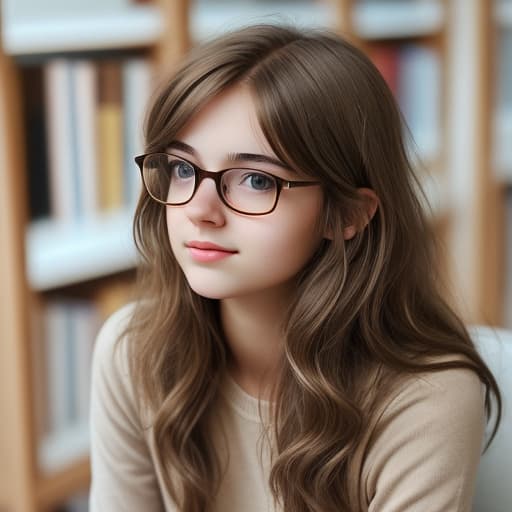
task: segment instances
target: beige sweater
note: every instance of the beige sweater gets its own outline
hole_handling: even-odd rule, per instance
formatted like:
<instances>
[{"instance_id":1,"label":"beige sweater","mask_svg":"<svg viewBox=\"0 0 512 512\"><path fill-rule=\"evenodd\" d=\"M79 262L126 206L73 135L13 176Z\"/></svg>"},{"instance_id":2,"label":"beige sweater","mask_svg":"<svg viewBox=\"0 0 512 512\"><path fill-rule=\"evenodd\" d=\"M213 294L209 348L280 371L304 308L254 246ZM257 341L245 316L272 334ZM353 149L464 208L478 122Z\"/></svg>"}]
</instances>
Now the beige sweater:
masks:
<instances>
[{"instance_id":1,"label":"beige sweater","mask_svg":"<svg viewBox=\"0 0 512 512\"><path fill-rule=\"evenodd\" d=\"M483 396L481 383L471 371L457 369L421 375L410 379L386 406L376 425L369 426L365 448L360 495L369 512L456 512L470 511L475 478L481 450L484 430ZM131 309L127 307L114 314L104 325L98 337L94 351L91 414L92 460L92 484L90 496L90 512L179 512L165 489L155 455L156 449L149 429L142 430L142 420L136 412L134 391L128 372L125 344L114 354L113 349L116 338L129 316ZM229 466L212 509L216 512L261 512L275 510L268 485L269 452L264 450L262 464L259 455L261 426L257 400L244 392L232 379L226 376L218 401L215 422L212 426L212 436L221 453L221 425L228 436ZM263 413L268 412L268 405L263 404Z\"/></svg>"}]
</instances>

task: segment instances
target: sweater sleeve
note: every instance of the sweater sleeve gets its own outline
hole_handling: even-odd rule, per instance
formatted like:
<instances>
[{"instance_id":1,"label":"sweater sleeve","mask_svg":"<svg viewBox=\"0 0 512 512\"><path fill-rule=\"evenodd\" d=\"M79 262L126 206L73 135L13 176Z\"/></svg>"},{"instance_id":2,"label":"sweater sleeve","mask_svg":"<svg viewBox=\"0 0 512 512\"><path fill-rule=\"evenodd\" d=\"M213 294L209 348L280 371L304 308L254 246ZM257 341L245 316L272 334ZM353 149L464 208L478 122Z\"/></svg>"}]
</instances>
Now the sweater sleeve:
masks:
<instances>
[{"instance_id":1,"label":"sweater sleeve","mask_svg":"<svg viewBox=\"0 0 512 512\"><path fill-rule=\"evenodd\" d=\"M93 356L91 402L91 457L92 481L89 502L90 512L138 512L142 510L146 512L159 512L164 510L159 490L155 471L141 424L134 398L134 393L129 376L126 352L126 343L122 342L116 351L114 345L131 312L131 307L125 307L109 318L101 329L96 341Z\"/></svg>"},{"instance_id":2,"label":"sweater sleeve","mask_svg":"<svg viewBox=\"0 0 512 512\"><path fill-rule=\"evenodd\" d=\"M481 453L485 424L483 387L477 375L467 369L451 369L412 378L386 409L374 433L365 465L366 481L366 493L370 512L470 512L477 470Z\"/></svg>"}]
</instances>

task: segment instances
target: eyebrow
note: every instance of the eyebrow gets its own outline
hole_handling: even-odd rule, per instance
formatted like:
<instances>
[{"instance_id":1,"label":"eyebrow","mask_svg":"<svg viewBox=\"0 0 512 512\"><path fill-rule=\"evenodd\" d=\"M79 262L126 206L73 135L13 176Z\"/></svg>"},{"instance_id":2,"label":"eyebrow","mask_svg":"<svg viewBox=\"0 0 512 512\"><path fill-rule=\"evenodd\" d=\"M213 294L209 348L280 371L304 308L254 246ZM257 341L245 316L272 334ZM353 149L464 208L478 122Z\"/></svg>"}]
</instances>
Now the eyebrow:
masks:
<instances>
[{"instance_id":1,"label":"eyebrow","mask_svg":"<svg viewBox=\"0 0 512 512\"><path fill-rule=\"evenodd\" d=\"M227 154L227 160L230 162L238 162L242 161L247 162L253 162L266 163L278 166L288 171L295 172L292 168L276 158L266 155L250 153L231 153L233 152ZM198 153L193 147L179 140L175 140L168 145L168 149L178 149L198 158Z\"/></svg>"}]
</instances>

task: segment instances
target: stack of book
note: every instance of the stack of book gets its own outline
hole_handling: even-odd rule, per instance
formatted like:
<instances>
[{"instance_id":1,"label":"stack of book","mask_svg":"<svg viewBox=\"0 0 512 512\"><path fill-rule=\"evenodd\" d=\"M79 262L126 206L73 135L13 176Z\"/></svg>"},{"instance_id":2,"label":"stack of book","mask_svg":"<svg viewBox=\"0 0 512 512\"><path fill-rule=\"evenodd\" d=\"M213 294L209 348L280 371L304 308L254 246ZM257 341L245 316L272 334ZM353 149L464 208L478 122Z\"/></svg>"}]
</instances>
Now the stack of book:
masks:
<instances>
[{"instance_id":1,"label":"stack of book","mask_svg":"<svg viewBox=\"0 0 512 512\"><path fill-rule=\"evenodd\" d=\"M442 94L441 65L438 51L426 45L408 43L406 44L382 43L371 46L370 56L385 79L395 96L419 152L419 157L429 163L437 157L441 148L441 102Z\"/></svg>"},{"instance_id":2,"label":"stack of book","mask_svg":"<svg viewBox=\"0 0 512 512\"><path fill-rule=\"evenodd\" d=\"M27 141L30 171L32 217L49 217L60 222L76 222L102 212L132 207L136 201L141 187L140 175L133 161L134 156L143 151L143 119L151 87L151 68L148 60L141 57L103 59L57 58L45 62L40 81L39 97L30 102L25 121L29 128ZM31 97L37 96L33 83L27 83L25 87L31 90Z\"/></svg>"},{"instance_id":3,"label":"stack of book","mask_svg":"<svg viewBox=\"0 0 512 512\"><path fill-rule=\"evenodd\" d=\"M92 297L72 297L65 295L54 295L42 304L40 309L35 307L33 321L33 377L38 445L38 463L41 471L50 473L61 469L73 461L88 454L90 441L89 418L91 379L91 363L95 340L101 325L107 317L124 304L130 300L132 284L121 279L104 286L97 288Z\"/></svg>"}]
</instances>

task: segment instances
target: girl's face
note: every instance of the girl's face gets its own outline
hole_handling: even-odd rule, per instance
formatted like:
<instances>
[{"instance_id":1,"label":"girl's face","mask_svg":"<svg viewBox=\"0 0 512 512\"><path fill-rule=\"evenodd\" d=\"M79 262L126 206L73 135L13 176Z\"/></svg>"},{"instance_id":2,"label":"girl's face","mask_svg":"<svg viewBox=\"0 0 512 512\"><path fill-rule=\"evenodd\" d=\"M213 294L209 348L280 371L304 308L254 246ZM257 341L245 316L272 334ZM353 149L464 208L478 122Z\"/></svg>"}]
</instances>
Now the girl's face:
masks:
<instances>
[{"instance_id":1,"label":"girl's face","mask_svg":"<svg viewBox=\"0 0 512 512\"><path fill-rule=\"evenodd\" d=\"M321 189L318 185L282 190L277 206L272 213L261 216L250 216L231 211L219 198L214 181L206 177L201 183L192 200L183 206L167 206L167 227L172 250L192 289L203 297L220 299L240 297L287 288L318 247L324 235L318 228L323 203ZM197 113L171 143L167 150L178 157L182 157L208 171L217 171L238 166L269 172L284 179L303 180L309 179L274 163L253 160L228 160L229 153L247 153L277 158L266 141L257 121L255 107L248 90L239 84L216 97ZM225 251L211 250L209 244L214 244Z\"/></svg>"}]
</instances>

